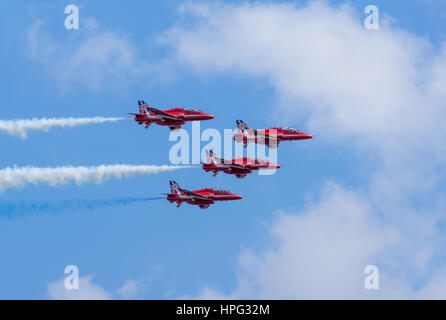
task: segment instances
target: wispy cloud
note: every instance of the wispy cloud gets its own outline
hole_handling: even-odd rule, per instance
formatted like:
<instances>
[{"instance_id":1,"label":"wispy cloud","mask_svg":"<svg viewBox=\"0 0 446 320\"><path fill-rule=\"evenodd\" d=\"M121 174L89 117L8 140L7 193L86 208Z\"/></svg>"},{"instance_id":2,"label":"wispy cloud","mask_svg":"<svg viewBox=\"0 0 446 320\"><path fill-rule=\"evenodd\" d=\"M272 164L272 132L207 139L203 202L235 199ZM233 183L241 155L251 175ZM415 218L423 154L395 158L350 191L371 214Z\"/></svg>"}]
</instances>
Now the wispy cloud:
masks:
<instances>
[{"instance_id":1,"label":"wispy cloud","mask_svg":"<svg viewBox=\"0 0 446 320\"><path fill-rule=\"evenodd\" d=\"M44 67L46 72L54 78L59 88L63 90L75 87L81 87L96 91L104 87L120 88L127 83L132 84L147 81L153 81L154 77L147 76L156 66L149 64L146 59L142 59L140 49L129 40L128 36L121 32L116 32L109 30L101 30L96 21L91 18L83 18L82 28L76 31L77 37L70 37L60 40L55 39L44 28L44 23L40 21L35 22L28 31L28 52L31 59ZM162 78L163 74L159 73L156 78Z\"/></svg>"}]
</instances>

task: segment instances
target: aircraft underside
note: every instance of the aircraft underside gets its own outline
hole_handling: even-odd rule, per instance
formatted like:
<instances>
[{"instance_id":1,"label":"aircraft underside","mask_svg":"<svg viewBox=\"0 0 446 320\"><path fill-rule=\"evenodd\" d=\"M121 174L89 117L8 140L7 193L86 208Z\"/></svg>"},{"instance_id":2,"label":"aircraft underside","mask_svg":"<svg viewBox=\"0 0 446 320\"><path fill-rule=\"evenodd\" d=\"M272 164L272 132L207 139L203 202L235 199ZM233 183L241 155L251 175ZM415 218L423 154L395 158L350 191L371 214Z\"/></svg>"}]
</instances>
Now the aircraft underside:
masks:
<instances>
[{"instance_id":1,"label":"aircraft underside","mask_svg":"<svg viewBox=\"0 0 446 320\"><path fill-rule=\"evenodd\" d=\"M242 178L246 177L247 174L253 172L250 170L225 170L224 172L228 174L233 174L238 178Z\"/></svg>"},{"instance_id":2,"label":"aircraft underside","mask_svg":"<svg viewBox=\"0 0 446 320\"><path fill-rule=\"evenodd\" d=\"M201 209L205 209L209 207L210 205L216 203L212 200L190 200L192 201L187 201L188 204L194 205L198 205Z\"/></svg>"},{"instance_id":3,"label":"aircraft underside","mask_svg":"<svg viewBox=\"0 0 446 320\"><path fill-rule=\"evenodd\" d=\"M248 144L254 142L254 143L267 145L269 148L273 149L277 148L280 142L280 140L276 139L265 139L262 137L255 136L249 137L245 136L239 137L241 136L234 136L234 140L237 142L243 142L244 144L244 148L248 148L247 147Z\"/></svg>"},{"instance_id":4,"label":"aircraft underside","mask_svg":"<svg viewBox=\"0 0 446 320\"><path fill-rule=\"evenodd\" d=\"M146 124L146 129L153 123L155 123L161 126L168 126L172 131L180 129L183 124L185 124L185 121L154 121L146 120L144 121L138 121L138 124L141 125L144 123Z\"/></svg>"}]
</instances>

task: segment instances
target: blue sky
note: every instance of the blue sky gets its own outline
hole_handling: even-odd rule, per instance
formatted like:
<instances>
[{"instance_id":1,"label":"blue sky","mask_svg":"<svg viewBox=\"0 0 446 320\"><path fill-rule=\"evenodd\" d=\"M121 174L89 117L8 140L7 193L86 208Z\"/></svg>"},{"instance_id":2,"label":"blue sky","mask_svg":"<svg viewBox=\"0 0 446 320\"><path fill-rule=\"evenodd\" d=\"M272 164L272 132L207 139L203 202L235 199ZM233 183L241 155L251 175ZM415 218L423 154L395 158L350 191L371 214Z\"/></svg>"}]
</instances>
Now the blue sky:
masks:
<instances>
[{"instance_id":1,"label":"blue sky","mask_svg":"<svg viewBox=\"0 0 446 320\"><path fill-rule=\"evenodd\" d=\"M0 208L21 203L54 204L69 201L74 208L19 214L0 213L0 298L47 299L55 296L48 292L49 285L63 279L65 265L78 265L81 276L93 275L91 282L107 291L112 298L123 298L118 292L129 279L138 284L134 298L162 299L189 296L207 297L202 288L211 288L214 293L238 297L257 297L240 289L246 270L242 262L246 249L261 260L281 246L274 242L274 234L283 227L283 218L297 219L313 214L326 197L339 194L349 199L352 192L370 207L372 220L384 216L386 227L375 230L399 228L401 215L389 213L403 199L408 211L423 211L398 233L402 239L427 211L436 211L425 218L442 230L443 214L441 198L444 188L440 180L422 187L413 199L412 185L391 188L403 192L391 199L383 198L374 189L388 172L394 173L393 151L379 149L372 135L353 126L343 132L343 125L324 118L326 122L317 122L311 108L318 100L312 100L312 95L292 97L276 83L277 77L253 70L242 60L222 66L207 56L201 66L199 49L209 52L205 44L198 42L197 53L189 51L171 34L194 36L195 28L206 28L194 14L190 17L179 12L180 6L193 7L180 1L140 2L124 5L122 1L93 2L81 1L16 1L0 3L0 84L2 88L2 105L0 115L1 120L52 117L120 117L137 110L137 99L144 99L154 106L192 105L217 116L214 120L201 123L201 128L229 129L235 127L235 119L244 119L250 126L259 128L277 124L294 126L319 137L310 141L285 143L279 147L278 163L284 166L273 176L250 175L243 179L221 174L215 178L199 169L188 169L91 185L54 187L42 185L6 190L0 194ZM169 129L157 126L145 130L131 121L53 130L47 133L31 132L25 140L0 133L1 156L0 167L33 165L46 167L111 164L169 164ZM402 4L398 1L374 1L382 15L396 19L383 31L398 40L400 30L428 43L430 56L437 54L445 41L445 2L413 0ZM204 211L185 204L179 209L163 200L106 206L90 210L81 206L87 201L156 196L169 190L168 179L174 179L186 188L224 187L244 196L244 200L217 204ZM402 290L401 296L429 283L444 263L445 252L438 249L435 244L443 239L441 233L428 241L429 248L420 248L430 256L421 268L405 256L389 262L388 253L380 251L388 242L375 248L378 253L366 258L372 264L381 260L385 276L391 278L402 265L408 266L398 284L404 280L412 290ZM100 36L108 32L122 41L117 49L134 54L132 61L122 67L110 67L107 60L95 69L102 77L89 81L90 66L78 63L72 74L63 71L73 66L65 59L93 35ZM80 12L80 29L68 31L64 27L64 7L69 4L78 5ZM368 1L354 1L350 15L360 29ZM257 281L252 287L260 286L267 297L282 297L276 289ZM338 11L343 1L325 1L320 5ZM346 191L331 191L324 197L327 182L332 182ZM432 167L442 168L444 158L441 152L431 151L438 157ZM413 167L398 165L402 172L397 175L407 177ZM345 242L334 237L330 242L341 251ZM36 30L37 52L32 50L31 30ZM305 103L310 107L296 112L288 109ZM280 3L259 1L269 10ZM311 297L324 297L320 292L307 289ZM268 269L254 263L257 275ZM306 297L304 293L290 293L284 297ZM378 126L379 135L394 132ZM307 2L299 2L292 10L301 10ZM408 245L402 251L417 252ZM210 42L220 43L218 37L212 37ZM380 207L380 203L390 203L388 207ZM276 55L284 54L278 47ZM345 202L345 212L351 207ZM203 1L204 7L213 5Z\"/></svg>"}]
</instances>

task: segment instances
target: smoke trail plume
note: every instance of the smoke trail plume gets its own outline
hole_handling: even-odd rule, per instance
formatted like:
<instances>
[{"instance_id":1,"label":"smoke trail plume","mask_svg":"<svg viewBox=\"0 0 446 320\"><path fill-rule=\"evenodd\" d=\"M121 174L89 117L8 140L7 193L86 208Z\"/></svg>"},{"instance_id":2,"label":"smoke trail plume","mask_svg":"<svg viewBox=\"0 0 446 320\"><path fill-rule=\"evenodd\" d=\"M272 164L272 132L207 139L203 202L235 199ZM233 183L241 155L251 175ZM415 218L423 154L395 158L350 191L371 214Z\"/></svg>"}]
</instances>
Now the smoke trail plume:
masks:
<instances>
[{"instance_id":1,"label":"smoke trail plume","mask_svg":"<svg viewBox=\"0 0 446 320\"><path fill-rule=\"evenodd\" d=\"M16 136L23 138L26 138L27 132L29 130L42 131L46 132L55 127L74 127L83 125L94 124L98 124L106 122L115 122L120 120L124 120L126 118L106 118L102 117L84 118L73 118L68 118L31 119L17 120L0 120L0 131L4 131L11 135Z\"/></svg>"},{"instance_id":2,"label":"smoke trail plume","mask_svg":"<svg viewBox=\"0 0 446 320\"><path fill-rule=\"evenodd\" d=\"M125 165L119 164L117 165L102 165L94 167L87 167L83 166L77 167L70 166L51 168L42 168L29 166L25 167L9 167L0 170L0 191L12 188L19 188L30 184L34 185L41 184L46 184L52 186L59 186L74 182L79 185L85 183L93 184L94 183L100 183L110 179L118 179L140 175L147 175L191 167L183 166L173 166L163 165L159 166L153 165Z\"/></svg>"},{"instance_id":3,"label":"smoke trail plume","mask_svg":"<svg viewBox=\"0 0 446 320\"><path fill-rule=\"evenodd\" d=\"M142 197L138 198L132 197L134 198L125 198L105 200L69 200L53 202L43 202L39 203L31 202L23 202L0 204L0 215L5 215L11 218L18 215L34 213L56 213L66 211L85 210L92 211L98 209L114 206L126 206L135 203L161 199L165 199L165 197Z\"/></svg>"}]
</instances>

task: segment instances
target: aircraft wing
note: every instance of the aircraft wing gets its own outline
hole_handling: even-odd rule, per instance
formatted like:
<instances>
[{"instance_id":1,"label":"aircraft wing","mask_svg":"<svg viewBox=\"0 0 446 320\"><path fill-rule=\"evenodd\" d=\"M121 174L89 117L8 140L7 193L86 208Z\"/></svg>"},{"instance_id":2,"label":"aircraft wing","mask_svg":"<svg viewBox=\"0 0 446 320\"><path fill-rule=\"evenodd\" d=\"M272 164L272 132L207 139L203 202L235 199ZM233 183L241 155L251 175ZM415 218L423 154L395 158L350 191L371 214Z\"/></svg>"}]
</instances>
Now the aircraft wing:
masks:
<instances>
[{"instance_id":1,"label":"aircraft wing","mask_svg":"<svg viewBox=\"0 0 446 320\"><path fill-rule=\"evenodd\" d=\"M245 166L232 163L233 164L227 164L225 165L231 169L244 170L250 170L245 167Z\"/></svg>"},{"instance_id":2,"label":"aircraft wing","mask_svg":"<svg viewBox=\"0 0 446 320\"><path fill-rule=\"evenodd\" d=\"M264 142L268 141L273 140L273 141L278 139L277 135L273 135L268 133L263 129L261 130L253 130L254 132L254 134L258 140Z\"/></svg>"},{"instance_id":3,"label":"aircraft wing","mask_svg":"<svg viewBox=\"0 0 446 320\"><path fill-rule=\"evenodd\" d=\"M191 191L183 189L180 189L180 191L187 195L192 197L195 201L195 199L200 200L210 200L210 198L203 196Z\"/></svg>"},{"instance_id":4,"label":"aircraft wing","mask_svg":"<svg viewBox=\"0 0 446 320\"><path fill-rule=\"evenodd\" d=\"M254 134L260 137L263 137L271 139L276 139L277 137L277 135L272 135L268 133L263 129L259 130L254 130Z\"/></svg>"},{"instance_id":5,"label":"aircraft wing","mask_svg":"<svg viewBox=\"0 0 446 320\"><path fill-rule=\"evenodd\" d=\"M181 120L181 118L177 117L165 112L155 108L151 107L146 107L149 111L159 116L162 120L166 119L175 120Z\"/></svg>"}]
</instances>

